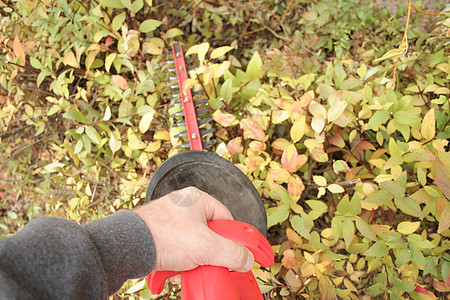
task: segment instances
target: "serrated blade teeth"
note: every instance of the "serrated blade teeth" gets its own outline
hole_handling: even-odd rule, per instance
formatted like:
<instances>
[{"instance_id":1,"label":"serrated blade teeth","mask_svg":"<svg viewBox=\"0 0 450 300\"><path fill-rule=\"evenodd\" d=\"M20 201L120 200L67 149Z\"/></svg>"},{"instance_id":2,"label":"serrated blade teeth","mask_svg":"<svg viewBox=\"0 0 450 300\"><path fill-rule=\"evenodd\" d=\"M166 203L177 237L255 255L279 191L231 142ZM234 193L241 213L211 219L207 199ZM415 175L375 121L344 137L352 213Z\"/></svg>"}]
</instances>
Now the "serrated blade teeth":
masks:
<instances>
[{"instance_id":1,"label":"serrated blade teeth","mask_svg":"<svg viewBox=\"0 0 450 300\"><path fill-rule=\"evenodd\" d=\"M186 142L185 142L180 145L176 146L176 149L188 148L189 150L190 146L190 142L188 141Z\"/></svg>"},{"instance_id":2,"label":"serrated blade teeth","mask_svg":"<svg viewBox=\"0 0 450 300\"><path fill-rule=\"evenodd\" d=\"M175 65L175 61L172 59L170 60L166 60L168 61L163 62L163 65Z\"/></svg>"},{"instance_id":3,"label":"serrated blade teeth","mask_svg":"<svg viewBox=\"0 0 450 300\"><path fill-rule=\"evenodd\" d=\"M171 99L180 97L181 96L179 92L178 93L174 93L167 96L167 99Z\"/></svg>"},{"instance_id":4,"label":"serrated blade teeth","mask_svg":"<svg viewBox=\"0 0 450 300\"><path fill-rule=\"evenodd\" d=\"M187 70L189 71L194 69L200 66L197 64L193 64L195 65L187 66Z\"/></svg>"},{"instance_id":5,"label":"serrated blade teeth","mask_svg":"<svg viewBox=\"0 0 450 300\"><path fill-rule=\"evenodd\" d=\"M183 116L184 116L184 111L182 110L180 111L179 111L169 116L172 118Z\"/></svg>"},{"instance_id":6,"label":"serrated blade teeth","mask_svg":"<svg viewBox=\"0 0 450 300\"><path fill-rule=\"evenodd\" d=\"M203 120L198 121L198 126L200 127L205 125L213 121L213 119L212 118L208 118Z\"/></svg>"},{"instance_id":7,"label":"serrated blade teeth","mask_svg":"<svg viewBox=\"0 0 450 300\"><path fill-rule=\"evenodd\" d=\"M166 90L170 90L177 89L178 91L179 87L178 83L173 83L175 84L168 85L166 88Z\"/></svg>"},{"instance_id":8,"label":"serrated blade teeth","mask_svg":"<svg viewBox=\"0 0 450 300\"><path fill-rule=\"evenodd\" d=\"M186 129L185 131L183 131L179 133L174 136L175 138L184 137L188 136L188 133Z\"/></svg>"},{"instance_id":9,"label":"serrated blade teeth","mask_svg":"<svg viewBox=\"0 0 450 300\"><path fill-rule=\"evenodd\" d=\"M206 130L201 130L200 133L201 137L204 137L210 134L215 132L216 131L215 128L211 128Z\"/></svg>"},{"instance_id":10,"label":"serrated blade teeth","mask_svg":"<svg viewBox=\"0 0 450 300\"><path fill-rule=\"evenodd\" d=\"M172 81L177 80L177 77L175 76L170 76L163 81L168 82Z\"/></svg>"},{"instance_id":11,"label":"serrated blade teeth","mask_svg":"<svg viewBox=\"0 0 450 300\"><path fill-rule=\"evenodd\" d=\"M202 104L206 103L208 100L206 97L205 99L201 99L201 100L194 101L194 106L198 107L199 106ZM182 102L179 101L174 103L169 104L169 106L167 107L171 108L177 106L182 106Z\"/></svg>"},{"instance_id":12,"label":"serrated blade teeth","mask_svg":"<svg viewBox=\"0 0 450 300\"><path fill-rule=\"evenodd\" d=\"M172 67L167 69L166 69L162 72L165 73L169 73L176 72L176 67Z\"/></svg>"},{"instance_id":13,"label":"serrated blade teeth","mask_svg":"<svg viewBox=\"0 0 450 300\"><path fill-rule=\"evenodd\" d=\"M208 100L206 97L205 99L201 99L201 100L194 101L194 106L200 106L202 104L207 102Z\"/></svg>"},{"instance_id":14,"label":"serrated blade teeth","mask_svg":"<svg viewBox=\"0 0 450 300\"><path fill-rule=\"evenodd\" d=\"M204 149L207 148L211 147L212 146L217 143L217 140L215 139L211 139L213 140L202 142L202 144Z\"/></svg>"},{"instance_id":15,"label":"serrated blade teeth","mask_svg":"<svg viewBox=\"0 0 450 300\"><path fill-rule=\"evenodd\" d=\"M182 102L177 102L169 104L168 108L171 108L177 106L182 106Z\"/></svg>"},{"instance_id":16,"label":"serrated blade teeth","mask_svg":"<svg viewBox=\"0 0 450 300\"><path fill-rule=\"evenodd\" d=\"M188 57L190 58L185 58L185 62L188 63L190 63L196 60L196 57Z\"/></svg>"},{"instance_id":17,"label":"serrated blade teeth","mask_svg":"<svg viewBox=\"0 0 450 300\"><path fill-rule=\"evenodd\" d=\"M198 117L207 113L211 111L209 108L204 108L206 109L196 110L196 113L197 117Z\"/></svg>"},{"instance_id":18,"label":"serrated blade teeth","mask_svg":"<svg viewBox=\"0 0 450 300\"><path fill-rule=\"evenodd\" d=\"M193 91L192 93L192 97L194 97L201 94L205 92L206 91L202 89L202 90L197 91Z\"/></svg>"},{"instance_id":19,"label":"serrated blade teeth","mask_svg":"<svg viewBox=\"0 0 450 300\"><path fill-rule=\"evenodd\" d=\"M186 126L186 122L187 121L183 120L178 122L173 124L173 127L177 127Z\"/></svg>"}]
</instances>

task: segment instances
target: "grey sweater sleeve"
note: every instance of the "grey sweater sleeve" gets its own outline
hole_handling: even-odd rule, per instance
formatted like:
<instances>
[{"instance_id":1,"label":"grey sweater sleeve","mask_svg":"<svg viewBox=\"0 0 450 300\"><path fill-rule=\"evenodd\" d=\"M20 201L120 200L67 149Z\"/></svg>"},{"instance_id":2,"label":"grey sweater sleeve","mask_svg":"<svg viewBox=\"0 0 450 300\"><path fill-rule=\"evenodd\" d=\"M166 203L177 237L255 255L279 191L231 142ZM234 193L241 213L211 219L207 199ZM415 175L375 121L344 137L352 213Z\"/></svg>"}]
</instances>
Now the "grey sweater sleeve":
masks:
<instances>
[{"instance_id":1,"label":"grey sweater sleeve","mask_svg":"<svg viewBox=\"0 0 450 300\"><path fill-rule=\"evenodd\" d=\"M56 218L45 218L37 219L31 222L15 235L0 240L0 299L103 299L117 291L127 279L138 278L148 275L154 266L156 257L155 248L150 232L143 220L132 211L122 210L108 217L93 221L81 226L72 221Z\"/></svg>"}]
</instances>

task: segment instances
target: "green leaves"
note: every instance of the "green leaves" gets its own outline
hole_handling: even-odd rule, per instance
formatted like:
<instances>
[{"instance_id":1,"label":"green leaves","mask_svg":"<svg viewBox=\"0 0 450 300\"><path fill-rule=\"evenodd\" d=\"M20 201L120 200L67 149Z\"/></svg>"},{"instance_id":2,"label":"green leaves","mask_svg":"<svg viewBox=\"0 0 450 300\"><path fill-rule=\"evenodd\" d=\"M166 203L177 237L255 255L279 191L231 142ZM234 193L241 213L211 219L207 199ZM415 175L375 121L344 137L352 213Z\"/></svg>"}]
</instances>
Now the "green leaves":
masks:
<instances>
[{"instance_id":1,"label":"green leaves","mask_svg":"<svg viewBox=\"0 0 450 300\"><path fill-rule=\"evenodd\" d=\"M229 46L225 46L214 49L211 53L210 56L212 59L218 58L224 55L230 51L233 50L233 47Z\"/></svg>"},{"instance_id":2,"label":"green leaves","mask_svg":"<svg viewBox=\"0 0 450 300\"><path fill-rule=\"evenodd\" d=\"M80 111L76 111L72 110L73 111L69 111L63 114L63 117L67 119L71 119L76 121L80 123L85 123L86 121L85 117Z\"/></svg>"},{"instance_id":3,"label":"green leaves","mask_svg":"<svg viewBox=\"0 0 450 300\"><path fill-rule=\"evenodd\" d=\"M254 52L253 56L252 57L247 66L246 72L246 76L248 80L255 80L260 78L261 77L262 65L262 61L260 56L258 52Z\"/></svg>"},{"instance_id":4,"label":"green leaves","mask_svg":"<svg viewBox=\"0 0 450 300\"><path fill-rule=\"evenodd\" d=\"M376 111L373 115L369 120L368 125L368 129L377 130L380 125L385 123L388 119L389 121L389 114L387 111L381 110L383 111Z\"/></svg>"},{"instance_id":5,"label":"green leaves","mask_svg":"<svg viewBox=\"0 0 450 300\"><path fill-rule=\"evenodd\" d=\"M162 22L158 20L152 19L148 19L141 23L139 27L140 32L145 33L151 32L155 30L160 26L162 25Z\"/></svg>"},{"instance_id":6,"label":"green leaves","mask_svg":"<svg viewBox=\"0 0 450 300\"><path fill-rule=\"evenodd\" d=\"M387 246L386 248L386 243L383 241L378 241L372 245L368 250L363 253L365 256L378 257L383 257L387 255L388 253Z\"/></svg>"}]
</instances>

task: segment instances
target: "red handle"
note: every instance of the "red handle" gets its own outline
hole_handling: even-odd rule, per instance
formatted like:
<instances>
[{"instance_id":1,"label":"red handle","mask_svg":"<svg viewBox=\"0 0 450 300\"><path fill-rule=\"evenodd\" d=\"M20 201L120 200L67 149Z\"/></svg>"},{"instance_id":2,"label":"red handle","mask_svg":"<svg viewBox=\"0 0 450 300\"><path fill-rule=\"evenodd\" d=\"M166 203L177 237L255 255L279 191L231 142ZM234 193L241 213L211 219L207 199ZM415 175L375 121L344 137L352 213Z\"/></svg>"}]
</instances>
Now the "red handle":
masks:
<instances>
[{"instance_id":1,"label":"red handle","mask_svg":"<svg viewBox=\"0 0 450 300\"><path fill-rule=\"evenodd\" d=\"M263 299L261 292L252 272L243 273L237 272L230 272L226 268L214 266L202 266L192 270L180 272L170 271L155 271L150 274L147 279L150 290L153 294L157 294L161 293L164 287L164 282L169 278L180 273L182 277L182 289L181 294L183 300L204 300L208 299L229 300L258 300ZM218 234L224 237L242 244L248 248L253 254L256 262L265 267L272 265L274 261L274 255L271 247L269 243L259 231L251 225L243 222L232 220L218 220L208 222L209 228Z\"/></svg>"}]
</instances>

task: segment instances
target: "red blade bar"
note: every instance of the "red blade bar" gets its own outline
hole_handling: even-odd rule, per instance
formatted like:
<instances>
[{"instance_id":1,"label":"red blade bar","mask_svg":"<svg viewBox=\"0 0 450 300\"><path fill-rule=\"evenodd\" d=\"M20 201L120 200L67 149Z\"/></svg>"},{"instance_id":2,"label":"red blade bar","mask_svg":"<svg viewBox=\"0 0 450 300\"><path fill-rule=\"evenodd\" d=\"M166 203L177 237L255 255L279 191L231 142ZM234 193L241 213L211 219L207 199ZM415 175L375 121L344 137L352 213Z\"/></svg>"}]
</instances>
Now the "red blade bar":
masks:
<instances>
[{"instance_id":1,"label":"red blade bar","mask_svg":"<svg viewBox=\"0 0 450 300\"><path fill-rule=\"evenodd\" d=\"M172 45L172 50L175 64L179 87L184 113L190 145L190 150L198 150L202 151L203 147L199 129L192 94L190 89L185 92L183 88L184 82L188 79L188 75L182 47L180 43L176 43Z\"/></svg>"}]
</instances>

